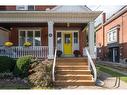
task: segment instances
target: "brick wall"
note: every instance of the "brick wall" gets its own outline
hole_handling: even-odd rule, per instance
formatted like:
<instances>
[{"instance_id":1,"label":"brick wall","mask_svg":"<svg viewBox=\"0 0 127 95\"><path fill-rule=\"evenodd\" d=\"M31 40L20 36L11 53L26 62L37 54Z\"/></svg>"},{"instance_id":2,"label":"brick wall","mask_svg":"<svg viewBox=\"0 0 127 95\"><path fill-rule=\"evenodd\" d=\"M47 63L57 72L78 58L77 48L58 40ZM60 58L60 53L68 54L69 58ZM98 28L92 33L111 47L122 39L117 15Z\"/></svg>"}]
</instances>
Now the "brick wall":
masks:
<instances>
[{"instance_id":1,"label":"brick wall","mask_svg":"<svg viewBox=\"0 0 127 95\"><path fill-rule=\"evenodd\" d=\"M50 8L51 9L57 6L53 5L50 6L46 5L42 5L44 6L40 5L36 5L35 8L35 10L40 11L45 11L47 9L45 8ZM14 5L12 6L0 6L0 10L5 10L12 11L16 10L16 6Z\"/></svg>"},{"instance_id":2,"label":"brick wall","mask_svg":"<svg viewBox=\"0 0 127 95\"><path fill-rule=\"evenodd\" d=\"M118 31L118 41L120 49L121 57L123 58L127 58L127 12L123 14L119 16L119 17L108 23L103 26L104 28L104 30L101 28L97 30L96 35L96 44L102 43L102 46L105 46L100 49L103 49L104 53L103 58L104 56L105 58L104 54L105 56L107 52L107 43L108 45L107 38L107 33L111 28L116 26L119 25L120 25L120 29ZM99 54L98 52L98 56L102 57L102 54ZM103 38L102 34L103 36L103 31L104 33L104 38ZM104 44L103 42L104 39Z\"/></svg>"}]
</instances>

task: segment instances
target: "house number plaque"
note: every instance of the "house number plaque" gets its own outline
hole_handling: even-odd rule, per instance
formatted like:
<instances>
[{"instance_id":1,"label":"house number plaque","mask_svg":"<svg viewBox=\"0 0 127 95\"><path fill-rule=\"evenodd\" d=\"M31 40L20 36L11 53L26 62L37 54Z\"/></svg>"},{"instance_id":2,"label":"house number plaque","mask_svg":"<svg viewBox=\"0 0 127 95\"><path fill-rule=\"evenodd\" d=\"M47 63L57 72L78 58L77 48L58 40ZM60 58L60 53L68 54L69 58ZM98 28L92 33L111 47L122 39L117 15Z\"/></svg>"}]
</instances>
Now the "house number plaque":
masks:
<instances>
[{"instance_id":1,"label":"house number plaque","mask_svg":"<svg viewBox=\"0 0 127 95\"><path fill-rule=\"evenodd\" d=\"M50 32L49 37L52 37L52 34Z\"/></svg>"}]
</instances>

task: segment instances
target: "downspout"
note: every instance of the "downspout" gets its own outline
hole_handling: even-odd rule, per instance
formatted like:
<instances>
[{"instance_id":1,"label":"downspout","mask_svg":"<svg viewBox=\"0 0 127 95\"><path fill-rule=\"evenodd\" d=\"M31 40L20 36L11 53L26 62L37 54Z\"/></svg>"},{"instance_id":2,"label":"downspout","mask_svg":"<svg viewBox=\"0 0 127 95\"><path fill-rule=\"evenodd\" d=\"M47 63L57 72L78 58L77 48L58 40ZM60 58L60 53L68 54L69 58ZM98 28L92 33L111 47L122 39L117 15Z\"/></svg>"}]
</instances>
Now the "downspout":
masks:
<instances>
[{"instance_id":1,"label":"downspout","mask_svg":"<svg viewBox=\"0 0 127 95\"><path fill-rule=\"evenodd\" d=\"M104 49L105 51L104 45L105 47L105 33L104 24L106 20L106 13L103 13L102 16L102 25L103 37L103 41L102 50L103 60L105 56Z\"/></svg>"}]
</instances>

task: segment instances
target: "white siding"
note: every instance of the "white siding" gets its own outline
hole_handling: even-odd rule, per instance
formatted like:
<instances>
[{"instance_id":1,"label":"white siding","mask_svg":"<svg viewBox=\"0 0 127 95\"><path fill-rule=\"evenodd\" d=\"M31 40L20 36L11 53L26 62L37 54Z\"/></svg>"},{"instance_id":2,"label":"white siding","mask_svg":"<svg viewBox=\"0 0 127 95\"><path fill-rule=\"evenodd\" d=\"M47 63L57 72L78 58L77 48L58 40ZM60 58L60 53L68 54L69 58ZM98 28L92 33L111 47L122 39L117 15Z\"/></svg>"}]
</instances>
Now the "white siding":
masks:
<instances>
[{"instance_id":1,"label":"white siding","mask_svg":"<svg viewBox=\"0 0 127 95\"><path fill-rule=\"evenodd\" d=\"M85 12L92 11L90 9L85 6L58 6L56 7L50 11L63 12Z\"/></svg>"},{"instance_id":2,"label":"white siding","mask_svg":"<svg viewBox=\"0 0 127 95\"><path fill-rule=\"evenodd\" d=\"M9 40L9 33L0 29L0 46L4 45L4 42Z\"/></svg>"}]
</instances>

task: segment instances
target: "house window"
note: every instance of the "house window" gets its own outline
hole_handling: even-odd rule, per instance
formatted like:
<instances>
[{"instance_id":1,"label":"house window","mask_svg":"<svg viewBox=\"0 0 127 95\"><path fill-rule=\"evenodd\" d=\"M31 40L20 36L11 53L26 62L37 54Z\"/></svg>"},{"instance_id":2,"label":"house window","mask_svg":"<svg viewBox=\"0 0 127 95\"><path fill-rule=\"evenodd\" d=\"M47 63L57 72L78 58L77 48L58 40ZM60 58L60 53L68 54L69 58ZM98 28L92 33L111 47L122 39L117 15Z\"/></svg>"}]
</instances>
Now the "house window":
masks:
<instances>
[{"instance_id":1,"label":"house window","mask_svg":"<svg viewBox=\"0 0 127 95\"><path fill-rule=\"evenodd\" d=\"M64 37L65 35L64 39L65 37L65 43L68 44L71 42L70 34L65 34Z\"/></svg>"},{"instance_id":2,"label":"house window","mask_svg":"<svg viewBox=\"0 0 127 95\"><path fill-rule=\"evenodd\" d=\"M35 46L40 46L41 44L41 42L40 31L35 31L35 37L34 38L35 42Z\"/></svg>"},{"instance_id":3,"label":"house window","mask_svg":"<svg viewBox=\"0 0 127 95\"><path fill-rule=\"evenodd\" d=\"M34 30L23 30L19 31L19 46L24 46L22 45L26 42L28 42L32 43L33 46L40 46L41 44L41 38L40 31L36 30L38 31Z\"/></svg>"},{"instance_id":4,"label":"house window","mask_svg":"<svg viewBox=\"0 0 127 95\"><path fill-rule=\"evenodd\" d=\"M16 5L16 10L28 10L28 7L24 5L18 5L17 7Z\"/></svg>"},{"instance_id":5,"label":"house window","mask_svg":"<svg viewBox=\"0 0 127 95\"><path fill-rule=\"evenodd\" d=\"M22 45L23 47L24 41L25 43L25 36L26 38L25 33L25 31L20 31L19 39L21 47Z\"/></svg>"},{"instance_id":6,"label":"house window","mask_svg":"<svg viewBox=\"0 0 127 95\"><path fill-rule=\"evenodd\" d=\"M109 33L109 41L111 41L111 33Z\"/></svg>"},{"instance_id":7,"label":"house window","mask_svg":"<svg viewBox=\"0 0 127 95\"><path fill-rule=\"evenodd\" d=\"M116 40L117 36L117 34L115 30L113 33L113 40Z\"/></svg>"},{"instance_id":8,"label":"house window","mask_svg":"<svg viewBox=\"0 0 127 95\"><path fill-rule=\"evenodd\" d=\"M28 10L33 11L31 10L35 10L35 6L29 5L28 8Z\"/></svg>"},{"instance_id":9,"label":"house window","mask_svg":"<svg viewBox=\"0 0 127 95\"><path fill-rule=\"evenodd\" d=\"M57 35L57 44L61 44L61 32L58 32Z\"/></svg>"},{"instance_id":10,"label":"house window","mask_svg":"<svg viewBox=\"0 0 127 95\"><path fill-rule=\"evenodd\" d=\"M118 40L117 35L117 28L114 28L109 31L107 37L108 35L107 39L108 37L108 43L112 43L117 42L117 38Z\"/></svg>"},{"instance_id":11,"label":"house window","mask_svg":"<svg viewBox=\"0 0 127 95\"><path fill-rule=\"evenodd\" d=\"M74 32L74 43L77 44L78 42L78 32Z\"/></svg>"},{"instance_id":12,"label":"house window","mask_svg":"<svg viewBox=\"0 0 127 95\"><path fill-rule=\"evenodd\" d=\"M31 5L26 6L28 5L18 5L17 7L16 5L16 10L31 10L29 11L35 10L35 6Z\"/></svg>"}]
</instances>

